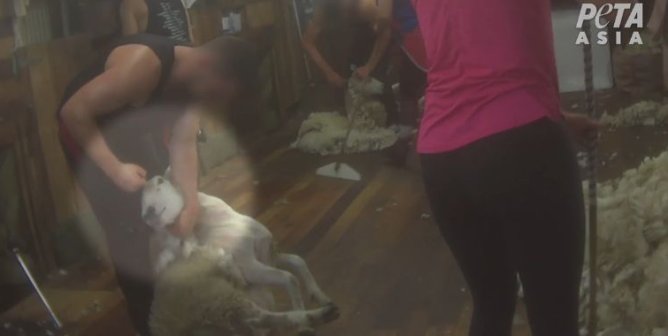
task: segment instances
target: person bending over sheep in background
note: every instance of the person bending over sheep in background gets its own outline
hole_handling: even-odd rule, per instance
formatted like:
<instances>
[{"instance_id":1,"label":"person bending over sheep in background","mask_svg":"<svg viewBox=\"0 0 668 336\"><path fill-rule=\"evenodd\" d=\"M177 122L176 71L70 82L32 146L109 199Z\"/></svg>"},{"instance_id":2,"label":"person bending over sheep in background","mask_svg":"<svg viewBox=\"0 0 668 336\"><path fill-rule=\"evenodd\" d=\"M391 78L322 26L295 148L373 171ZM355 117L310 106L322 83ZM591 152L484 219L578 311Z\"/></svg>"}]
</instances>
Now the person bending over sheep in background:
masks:
<instances>
[{"instance_id":1,"label":"person bending over sheep in background","mask_svg":"<svg viewBox=\"0 0 668 336\"><path fill-rule=\"evenodd\" d=\"M313 17L307 25L303 39L304 48L329 85L337 92L333 98L338 99L343 96L342 92L348 81L346 77L351 75L351 65L355 68L352 75L364 80L373 77L385 83L385 88L381 97L388 117L387 122L402 140L390 154L390 158L394 163L403 164L408 150L408 143L417 125L418 113L418 101L423 94L426 80L424 70L420 68L425 66L424 46L421 39L414 10L409 0L318 0L316 4ZM398 106L392 88L390 69L390 62L397 68L400 82ZM323 55L323 50L327 50L328 58ZM350 42L341 47L341 41ZM343 52L344 58L338 57Z\"/></svg>"},{"instance_id":2,"label":"person bending over sheep in background","mask_svg":"<svg viewBox=\"0 0 668 336\"><path fill-rule=\"evenodd\" d=\"M149 335L147 323L152 296L152 275L148 250L148 231L142 223L140 193L148 175L160 175L165 169L142 138L162 135L167 129L171 134L168 149L173 179L184 197L185 205L172 229L176 235L186 236L192 231L199 213L197 182L198 178L196 143L201 106L211 103L233 103L245 92L253 92L257 76L257 59L255 47L240 39L228 37L217 38L198 48L179 46L167 38L148 35L134 35L122 39L116 46L76 77L67 88L57 115L60 129L60 140L70 165L98 220L105 231L108 245L120 287L126 298L130 315L137 331L143 335Z\"/></svg>"},{"instance_id":3,"label":"person bending over sheep in background","mask_svg":"<svg viewBox=\"0 0 668 336\"><path fill-rule=\"evenodd\" d=\"M421 126L418 144L426 189L435 218L467 281L473 300L473 313L470 330L471 336L510 336L518 289L516 274L521 278L533 336L578 336L579 287L584 253L584 205L577 162L563 124L574 127L581 137L591 136L598 125L585 117L561 112L551 26L551 2L547 0L413 0L426 46L429 68L426 107Z\"/></svg>"},{"instance_id":4,"label":"person bending over sheep in background","mask_svg":"<svg viewBox=\"0 0 668 336\"><path fill-rule=\"evenodd\" d=\"M313 17L307 25L302 42L305 50L336 94L334 98L338 101L343 101L343 92L347 84L349 75L355 75L361 79L372 77L388 84L388 68L389 62L388 49L391 39L391 31L390 22L392 10L392 0L321 0L316 3ZM387 85L381 99L390 118L389 123L398 123L396 103L390 85ZM336 49L330 50L330 59L326 59L322 52L321 47ZM350 65L357 67L352 74ZM342 52L344 57L339 57Z\"/></svg>"}]
</instances>

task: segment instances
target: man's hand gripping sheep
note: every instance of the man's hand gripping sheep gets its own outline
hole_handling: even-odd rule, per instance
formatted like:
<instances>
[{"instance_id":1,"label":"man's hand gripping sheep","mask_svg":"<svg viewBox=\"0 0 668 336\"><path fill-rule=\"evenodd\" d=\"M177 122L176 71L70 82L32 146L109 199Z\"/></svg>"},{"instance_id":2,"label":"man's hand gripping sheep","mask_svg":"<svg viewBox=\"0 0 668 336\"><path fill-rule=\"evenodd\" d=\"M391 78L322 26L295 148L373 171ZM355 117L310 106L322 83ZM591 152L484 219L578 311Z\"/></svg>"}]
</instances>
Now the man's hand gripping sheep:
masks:
<instances>
[{"instance_id":1,"label":"man's hand gripping sheep","mask_svg":"<svg viewBox=\"0 0 668 336\"><path fill-rule=\"evenodd\" d=\"M265 226L252 218L238 213L221 199L201 193L198 194L201 211L195 230L191 236L184 238L177 237L171 234L168 228L176 220L183 205L183 200L179 192L167 177L155 177L146 184L142 197L142 216L145 221L154 231L151 243L155 271L159 282L162 274L174 264L192 258L215 258L215 264L224 276L220 281L230 281L238 285L252 303L254 314L245 317L245 322L253 329L281 329L287 327L296 327L303 335L312 334L314 326L336 319L339 311L327 295L321 290L303 259L296 255L275 252L273 236ZM290 298L293 311L282 313L273 313L274 305L270 287L285 289ZM305 310L305 304L301 292L299 280L303 281L306 292L312 301L323 308L314 310Z\"/></svg>"}]
</instances>

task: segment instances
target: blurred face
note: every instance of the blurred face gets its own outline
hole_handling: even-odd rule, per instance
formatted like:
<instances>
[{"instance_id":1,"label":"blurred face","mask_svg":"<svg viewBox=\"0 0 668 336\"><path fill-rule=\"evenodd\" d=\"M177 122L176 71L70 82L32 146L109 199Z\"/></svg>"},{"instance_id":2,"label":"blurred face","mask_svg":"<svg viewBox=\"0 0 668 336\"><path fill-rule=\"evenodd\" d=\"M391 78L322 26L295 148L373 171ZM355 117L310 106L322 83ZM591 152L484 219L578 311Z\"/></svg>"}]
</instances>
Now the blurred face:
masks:
<instances>
[{"instance_id":1,"label":"blurred face","mask_svg":"<svg viewBox=\"0 0 668 336\"><path fill-rule=\"evenodd\" d=\"M235 79L228 78L213 71L202 71L193 84L191 88L191 92L197 99L208 102L213 102L226 104L229 103L239 96L240 88Z\"/></svg>"},{"instance_id":2,"label":"blurred face","mask_svg":"<svg viewBox=\"0 0 668 336\"><path fill-rule=\"evenodd\" d=\"M194 98L203 102L219 104L228 104L233 101L239 96L240 88L236 79L224 75L219 72L216 67L215 55L202 53L198 59L196 64L192 70L195 74L190 85L190 91Z\"/></svg>"},{"instance_id":3,"label":"blurred face","mask_svg":"<svg viewBox=\"0 0 668 336\"><path fill-rule=\"evenodd\" d=\"M345 13L349 13L354 12L357 8L357 0L340 0L340 7Z\"/></svg>"}]
</instances>

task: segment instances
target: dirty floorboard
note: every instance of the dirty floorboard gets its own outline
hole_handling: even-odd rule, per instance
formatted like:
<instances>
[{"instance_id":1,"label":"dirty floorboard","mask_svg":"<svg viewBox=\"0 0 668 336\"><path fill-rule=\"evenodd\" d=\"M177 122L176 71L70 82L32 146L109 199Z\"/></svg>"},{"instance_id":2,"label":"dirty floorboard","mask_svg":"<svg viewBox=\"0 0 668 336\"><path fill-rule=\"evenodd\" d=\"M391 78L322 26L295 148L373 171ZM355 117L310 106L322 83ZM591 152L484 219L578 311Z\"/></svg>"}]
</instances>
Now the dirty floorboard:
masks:
<instances>
[{"instance_id":1,"label":"dirty floorboard","mask_svg":"<svg viewBox=\"0 0 668 336\"><path fill-rule=\"evenodd\" d=\"M363 174L362 182L354 182L318 176L314 174L317 167L334 161L332 157L324 158L280 148L256 164L254 171L241 159L235 159L212 172L205 180L205 191L221 197L240 211L252 215L269 227L278 241L281 250L297 253L303 256L323 288L341 308L341 318L336 322L323 328L318 335L447 335L456 326L467 299L463 281L447 249L430 217L420 178L414 170L396 168L383 164L384 157L380 154L340 157Z\"/></svg>"},{"instance_id":2,"label":"dirty floorboard","mask_svg":"<svg viewBox=\"0 0 668 336\"><path fill-rule=\"evenodd\" d=\"M467 336L471 305L465 284L453 259L431 218L414 153L405 169L386 164L384 153L323 158L287 148L296 130L288 126L249 145L248 152L253 154L254 160L237 157L210 171L202 179L203 191L221 197L240 212L253 216L268 226L275 236L281 250L302 255L323 288L341 308L341 319L318 330L320 336ZM645 156L658 154L666 148L668 133L664 128L634 128L604 132L601 141L601 181L616 177L625 170L637 166ZM362 173L363 181L355 182L315 176L316 168L338 160L347 163ZM601 110L615 111L631 101L609 93L603 93L598 102ZM577 111L582 105L581 95L564 96L564 107ZM515 336L530 336L524 315L520 313L515 326Z\"/></svg>"},{"instance_id":3,"label":"dirty floorboard","mask_svg":"<svg viewBox=\"0 0 668 336\"><path fill-rule=\"evenodd\" d=\"M464 282L453 259L430 216L414 154L408 168L397 168L387 164L382 153L325 158L302 153L274 143L264 147L264 153L252 163L239 158L230 161L210 173L203 181L205 191L221 197L240 211L254 216L269 227L277 239L281 249L304 256L322 287L341 307L341 319L321 330L319 335L329 336L386 335L467 335L471 306ZM637 166L644 157L658 154L666 148L668 132L659 128L635 128L618 130L604 130L601 139L601 181L617 177L625 170ZM346 162L362 173L363 179L360 183L315 176L315 168L338 160ZM630 104L634 99L619 99L619 95L606 92L599 95L599 110L615 111ZM530 335L520 301L514 335ZM581 101L581 95L564 96L564 106L571 107Z\"/></svg>"}]
</instances>

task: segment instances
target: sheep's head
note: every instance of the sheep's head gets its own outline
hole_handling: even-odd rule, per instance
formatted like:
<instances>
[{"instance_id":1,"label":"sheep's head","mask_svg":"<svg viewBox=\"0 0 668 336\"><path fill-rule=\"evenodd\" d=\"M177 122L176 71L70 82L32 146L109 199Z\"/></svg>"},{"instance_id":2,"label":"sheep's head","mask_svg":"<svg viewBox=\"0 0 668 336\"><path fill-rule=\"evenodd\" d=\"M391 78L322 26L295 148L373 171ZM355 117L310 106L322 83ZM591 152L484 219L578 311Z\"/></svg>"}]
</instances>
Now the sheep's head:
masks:
<instances>
[{"instance_id":1,"label":"sheep's head","mask_svg":"<svg viewBox=\"0 0 668 336\"><path fill-rule=\"evenodd\" d=\"M148 181L143 190L142 199L142 217L146 224L155 229L163 229L172 224L176 221L184 205L183 197L174 185L166 178L158 176Z\"/></svg>"},{"instance_id":2,"label":"sheep's head","mask_svg":"<svg viewBox=\"0 0 668 336\"><path fill-rule=\"evenodd\" d=\"M383 93L384 87L384 83L376 79L371 77L365 80L360 79L353 75L348 82L348 89L356 94L367 96L378 95Z\"/></svg>"}]
</instances>

